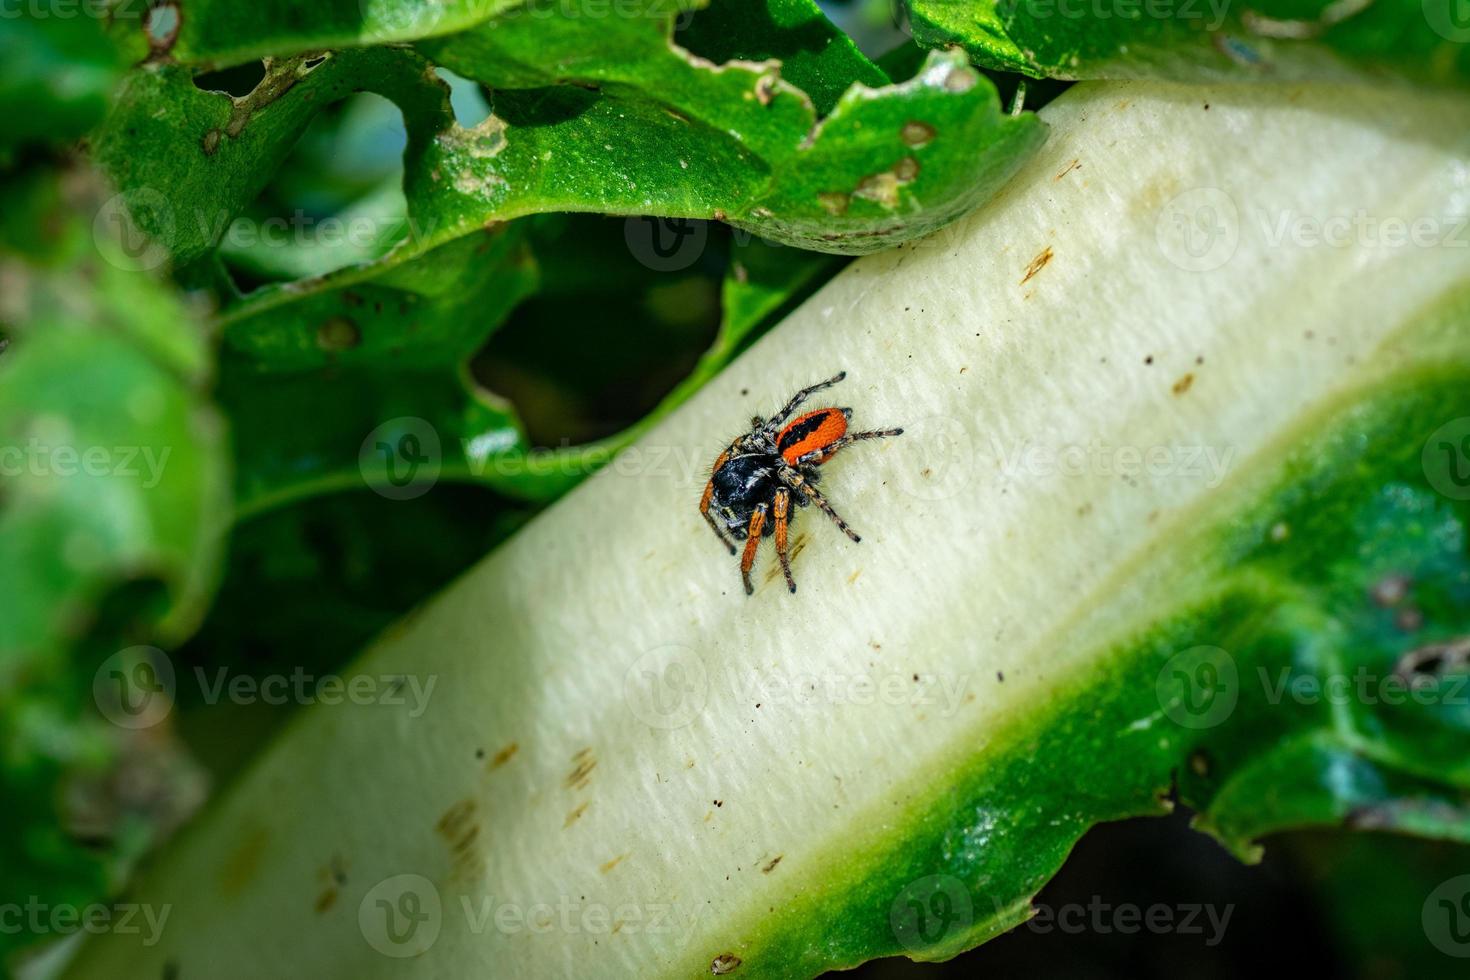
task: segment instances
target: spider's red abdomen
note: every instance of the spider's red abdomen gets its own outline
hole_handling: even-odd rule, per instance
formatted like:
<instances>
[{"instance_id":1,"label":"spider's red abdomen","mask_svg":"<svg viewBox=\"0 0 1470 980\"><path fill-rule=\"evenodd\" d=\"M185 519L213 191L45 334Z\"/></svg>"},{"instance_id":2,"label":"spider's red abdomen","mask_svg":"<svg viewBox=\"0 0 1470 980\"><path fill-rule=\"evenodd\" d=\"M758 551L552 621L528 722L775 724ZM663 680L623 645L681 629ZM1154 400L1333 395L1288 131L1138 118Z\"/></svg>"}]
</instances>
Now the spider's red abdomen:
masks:
<instances>
[{"instance_id":1,"label":"spider's red abdomen","mask_svg":"<svg viewBox=\"0 0 1470 980\"><path fill-rule=\"evenodd\" d=\"M847 416L841 409L827 407L804 414L790 422L777 436L777 448L788 464L795 465L802 456L826 448L842 437L847 432Z\"/></svg>"}]
</instances>

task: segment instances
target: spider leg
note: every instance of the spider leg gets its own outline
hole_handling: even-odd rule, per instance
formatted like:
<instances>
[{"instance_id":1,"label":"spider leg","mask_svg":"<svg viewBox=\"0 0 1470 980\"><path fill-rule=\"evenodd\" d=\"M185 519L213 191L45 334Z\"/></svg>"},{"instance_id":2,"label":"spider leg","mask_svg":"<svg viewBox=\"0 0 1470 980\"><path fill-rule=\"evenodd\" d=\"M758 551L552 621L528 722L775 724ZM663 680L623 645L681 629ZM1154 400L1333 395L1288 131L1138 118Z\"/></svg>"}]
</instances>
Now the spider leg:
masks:
<instances>
[{"instance_id":1,"label":"spider leg","mask_svg":"<svg viewBox=\"0 0 1470 980\"><path fill-rule=\"evenodd\" d=\"M764 526L768 504L761 503L752 514L749 524L748 535L741 561L741 572L746 594L750 596L753 592L753 586L751 580L751 573Z\"/></svg>"},{"instance_id":2,"label":"spider leg","mask_svg":"<svg viewBox=\"0 0 1470 980\"><path fill-rule=\"evenodd\" d=\"M872 439L896 436L902 434L904 430L900 427L886 430L873 430L847 434L827 446L803 455L796 460L796 465L800 466L815 463L823 463L830 459L839 450L855 442Z\"/></svg>"},{"instance_id":3,"label":"spider leg","mask_svg":"<svg viewBox=\"0 0 1470 980\"><path fill-rule=\"evenodd\" d=\"M799 491L811 502L817 506L854 542L860 542L861 538L835 511L823 495L796 470L788 466L783 466L778 472L781 480L789 486Z\"/></svg>"},{"instance_id":4,"label":"spider leg","mask_svg":"<svg viewBox=\"0 0 1470 980\"><path fill-rule=\"evenodd\" d=\"M712 474L703 492L699 506L700 512L718 538L728 549L731 555L736 554L736 547L727 537L710 511L710 507L714 491L713 478L713 472L718 470L729 460L729 451L725 450L717 459L712 469Z\"/></svg>"},{"instance_id":5,"label":"spider leg","mask_svg":"<svg viewBox=\"0 0 1470 980\"><path fill-rule=\"evenodd\" d=\"M845 378L847 372L843 371L828 379L802 389L794 394L782 410L765 422L765 429L772 432L793 413L808 397L817 392L835 385Z\"/></svg>"},{"instance_id":6,"label":"spider leg","mask_svg":"<svg viewBox=\"0 0 1470 980\"><path fill-rule=\"evenodd\" d=\"M790 592L795 593L796 587L790 565L790 558L788 552L788 517L790 505L790 490L784 487L776 491L773 511L775 524L774 534L776 551Z\"/></svg>"}]
</instances>

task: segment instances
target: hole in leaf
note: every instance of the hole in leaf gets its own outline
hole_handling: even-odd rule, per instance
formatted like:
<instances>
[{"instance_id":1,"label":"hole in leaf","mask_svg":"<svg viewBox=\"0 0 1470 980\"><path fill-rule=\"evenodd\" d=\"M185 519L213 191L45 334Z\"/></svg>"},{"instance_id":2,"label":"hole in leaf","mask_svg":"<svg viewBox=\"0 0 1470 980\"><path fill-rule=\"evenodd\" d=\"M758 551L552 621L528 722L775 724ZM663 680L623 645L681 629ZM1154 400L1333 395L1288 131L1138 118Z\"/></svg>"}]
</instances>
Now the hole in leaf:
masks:
<instances>
[{"instance_id":1,"label":"hole in leaf","mask_svg":"<svg viewBox=\"0 0 1470 980\"><path fill-rule=\"evenodd\" d=\"M222 237L221 252L242 290L266 283L321 275L352 264L375 260L408 235L407 206L402 189L402 157L407 138L402 115L395 104L374 93L358 93L325 108L314 118L255 202L233 221Z\"/></svg>"},{"instance_id":2,"label":"hole in leaf","mask_svg":"<svg viewBox=\"0 0 1470 980\"><path fill-rule=\"evenodd\" d=\"M579 444L615 433L644 416L687 375L714 337L720 320L720 287L729 252L729 236L724 226L702 222L673 222L660 219L560 215L534 219L532 241L542 269L541 293L523 302L473 359L472 369L478 381L514 402L534 444L550 447Z\"/></svg>"},{"instance_id":3,"label":"hole in leaf","mask_svg":"<svg viewBox=\"0 0 1470 980\"><path fill-rule=\"evenodd\" d=\"M491 105L484 89L478 82L463 77L445 68L437 67L434 72L449 85L451 106L457 123L463 128L471 128L479 124L491 114Z\"/></svg>"},{"instance_id":4,"label":"hole in leaf","mask_svg":"<svg viewBox=\"0 0 1470 980\"><path fill-rule=\"evenodd\" d=\"M224 69L198 74L193 79L194 85L201 90L224 92L236 98L244 97L256 88L265 76L264 62L256 61Z\"/></svg>"},{"instance_id":5,"label":"hole in leaf","mask_svg":"<svg viewBox=\"0 0 1470 980\"><path fill-rule=\"evenodd\" d=\"M177 37L181 22L180 10L177 4L169 3L149 8L143 23L143 28L149 40L150 47L156 51L165 51L171 47Z\"/></svg>"}]
</instances>

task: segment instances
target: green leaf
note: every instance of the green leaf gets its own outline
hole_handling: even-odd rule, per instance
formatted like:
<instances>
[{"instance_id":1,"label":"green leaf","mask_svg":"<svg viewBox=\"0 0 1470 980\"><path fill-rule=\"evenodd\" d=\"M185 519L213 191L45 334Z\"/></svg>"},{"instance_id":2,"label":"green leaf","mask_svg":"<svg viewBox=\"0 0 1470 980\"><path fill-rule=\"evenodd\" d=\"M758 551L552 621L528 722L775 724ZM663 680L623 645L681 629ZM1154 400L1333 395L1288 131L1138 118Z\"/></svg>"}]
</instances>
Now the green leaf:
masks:
<instances>
[{"instance_id":1,"label":"green leaf","mask_svg":"<svg viewBox=\"0 0 1470 980\"><path fill-rule=\"evenodd\" d=\"M0 160L20 144L55 143L77 138L102 119L110 94L123 67L120 55L103 31L100 20L73 9L71 17L54 16L41 5L18 5L0 18Z\"/></svg>"},{"instance_id":2,"label":"green leaf","mask_svg":"<svg viewBox=\"0 0 1470 980\"><path fill-rule=\"evenodd\" d=\"M376 701L311 708L137 887L137 899L174 908L170 931L152 947L118 934L89 939L72 976L155 975L167 967L225 977L273 969L388 977L412 968L441 975L808 976L890 954L942 960L1025 919L1029 900L1090 825L1186 803L1233 852L1252 857L1260 836L1296 825L1343 824L1470 839L1466 637L1470 637L1469 254L1445 237L1314 239L1293 218L1365 212L1453 231L1470 109L1455 99L1326 88L1134 86L1077 86L1044 110L1056 136L1005 194L948 233L856 262L637 443L639 465L610 466L373 644L350 671L364 682L434 691L413 704ZM848 448L824 470L823 490L864 539L849 543L811 507L796 520L795 596L763 553L752 598L695 509L709 462L750 417L841 368L848 379L816 402L852 406L855 426L903 425L903 436ZM1324 694L1362 674L1371 694ZM1380 697L1396 682L1424 697ZM308 870L345 867L337 881Z\"/></svg>"},{"instance_id":3,"label":"green leaf","mask_svg":"<svg viewBox=\"0 0 1470 980\"><path fill-rule=\"evenodd\" d=\"M204 394L208 373L205 336L174 297L155 281L103 258L106 254L121 262L127 257L107 235L110 201L100 207L89 189L51 198L57 209L96 209L99 218L91 229L55 211L49 217L61 231L55 263L31 264L14 253L3 258L8 284L3 326L13 341L0 362L7 383L0 385L0 450L5 458L0 566L7 613L0 617L0 647L9 673L31 659L53 659L85 625L89 608L106 584L120 577L156 576L168 589L171 609L160 629L176 638L197 620L212 588L226 482L220 423Z\"/></svg>"},{"instance_id":4,"label":"green leaf","mask_svg":"<svg viewBox=\"0 0 1470 980\"><path fill-rule=\"evenodd\" d=\"M132 729L103 722L110 672L127 673L118 648L146 642L177 643L200 622L215 585L228 506L227 460L220 420L206 396L209 368L205 333L169 290L130 265L129 241L111 238L115 202L105 202L93 175L79 171L11 175L0 204L37 220L19 244L7 234L0 244L0 278L5 284L0 329L8 343L0 351L0 745L0 791L6 800L0 861L11 897L76 907L105 895L132 859L189 807L188 766L180 764L166 725L141 744L129 740ZM105 775L121 754L151 773L147 800L111 792ZM31 937L11 929L0 940L0 956Z\"/></svg>"},{"instance_id":5,"label":"green leaf","mask_svg":"<svg viewBox=\"0 0 1470 980\"><path fill-rule=\"evenodd\" d=\"M126 76L112 111L93 138L96 158L123 194L138 230L156 240L176 266L183 267L202 258L219 244L231 221L256 199L318 111L360 89L381 93L399 106L413 137L425 142L441 126L452 124L447 85L428 74L428 65L399 48L378 48L268 61L264 77L249 94L238 97L195 87L193 70L171 65L146 65ZM426 229L409 252L419 254L458 235L435 236Z\"/></svg>"},{"instance_id":6,"label":"green leaf","mask_svg":"<svg viewBox=\"0 0 1470 980\"><path fill-rule=\"evenodd\" d=\"M137 56L186 64L222 67L264 58L277 58L333 48L403 42L466 29L519 7L524 0L323 0L305 6L290 0L265 0L248 8L222 0L163 1L146 6L132 0L119 0L111 17L113 35Z\"/></svg>"},{"instance_id":7,"label":"green leaf","mask_svg":"<svg viewBox=\"0 0 1470 980\"><path fill-rule=\"evenodd\" d=\"M1444 842L1373 835L1340 833L1329 835L1297 835L1290 841L1293 863L1307 867L1305 877L1326 913L1327 925L1342 948L1344 962L1360 964L1355 976L1371 977L1370 969L1388 969L1403 977L1433 977L1442 975L1451 947L1434 942L1450 938L1447 927L1451 921L1431 901L1435 893L1465 860L1465 849ZM1435 913L1443 931L1438 936L1426 930L1426 910Z\"/></svg>"},{"instance_id":8,"label":"green leaf","mask_svg":"<svg viewBox=\"0 0 1470 980\"><path fill-rule=\"evenodd\" d=\"M820 116L831 112L844 92L855 82L874 89L890 84L891 78L866 58L848 36L834 26L813 0L764 0L760 3L714 0L707 9L699 11L676 37L677 45L717 64L738 61L757 63L779 61L782 78L806 92Z\"/></svg>"},{"instance_id":9,"label":"green leaf","mask_svg":"<svg viewBox=\"0 0 1470 980\"><path fill-rule=\"evenodd\" d=\"M1333 2L1329 0L1273 0L1242 6L1222 0L1112 0L1091 4L1070 0L907 0L909 20L914 39L927 46L963 45L977 64L1035 76L1071 79L1106 78L1160 78L1192 81L1229 80L1283 81L1316 79L1360 82L1398 77L1436 85L1464 86L1470 76L1469 29L1459 20L1453 0L1385 0L1381 2Z\"/></svg>"},{"instance_id":10,"label":"green leaf","mask_svg":"<svg viewBox=\"0 0 1470 980\"><path fill-rule=\"evenodd\" d=\"M440 175L436 203L443 212L490 207L505 217L523 192L541 200L536 209L585 210L721 219L769 239L826 251L857 253L885 247L940 227L993 193L1042 139L1036 118L1002 116L992 86L954 55L934 53L913 80L879 89L854 83L819 120L811 96L783 78L779 62L712 64L671 43L672 22L647 16L538 18L534 7L492 25L420 45L436 62L496 89L495 114L470 132L440 135L431 154ZM517 141L517 126L531 139Z\"/></svg>"},{"instance_id":11,"label":"green leaf","mask_svg":"<svg viewBox=\"0 0 1470 980\"><path fill-rule=\"evenodd\" d=\"M441 64L498 88L493 114L469 130L455 123L444 86L423 61L397 49L355 50L269 62L265 77L251 94L237 98L194 89L189 69L148 65L129 76L115 110L97 137L97 155L122 190L136 196L162 195L160 206L135 214L140 229L158 238L180 265L196 260L217 244L230 220L254 199L316 111L357 89L382 93L402 109L409 135L404 182L410 218L424 231L383 261L402 261L494 221L558 210L726 219L765 237L827 251L864 252L939 228L993 193L1043 137L1034 116L1001 116L992 87L956 55L934 54L913 81L874 89L855 84L820 122L808 95L782 79L778 63L714 66L670 44L671 19L650 17L552 17L528 12L424 46Z\"/></svg>"}]
</instances>

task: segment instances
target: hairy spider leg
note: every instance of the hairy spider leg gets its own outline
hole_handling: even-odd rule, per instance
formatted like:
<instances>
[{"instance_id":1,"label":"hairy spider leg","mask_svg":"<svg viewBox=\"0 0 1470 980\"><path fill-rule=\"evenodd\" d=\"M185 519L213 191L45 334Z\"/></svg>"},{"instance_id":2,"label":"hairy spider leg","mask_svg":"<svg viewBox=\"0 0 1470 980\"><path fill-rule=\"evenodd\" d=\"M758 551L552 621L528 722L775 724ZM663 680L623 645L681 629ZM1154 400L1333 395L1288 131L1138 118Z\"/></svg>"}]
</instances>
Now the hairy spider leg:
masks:
<instances>
[{"instance_id":1,"label":"hairy spider leg","mask_svg":"<svg viewBox=\"0 0 1470 980\"><path fill-rule=\"evenodd\" d=\"M768 433L773 433L808 397L817 392L833 386L845 378L847 372L843 371L830 378L802 389L795 393L781 411L766 421L764 428Z\"/></svg>"},{"instance_id":2,"label":"hairy spider leg","mask_svg":"<svg viewBox=\"0 0 1470 980\"><path fill-rule=\"evenodd\" d=\"M782 465L778 472L778 477L789 486L799 491L809 500L817 506L854 542L860 542L861 538L835 511L825 497L796 470L788 465Z\"/></svg>"},{"instance_id":3,"label":"hairy spider leg","mask_svg":"<svg viewBox=\"0 0 1470 980\"><path fill-rule=\"evenodd\" d=\"M734 555L737 549L733 542L729 540L710 511L710 507L714 491L714 473L721 469L729 460L730 452L727 450L722 452L715 462L700 501L700 512L718 538L728 549L730 554Z\"/></svg>"},{"instance_id":4,"label":"hairy spider leg","mask_svg":"<svg viewBox=\"0 0 1470 980\"><path fill-rule=\"evenodd\" d=\"M790 558L788 552L788 518L791 498L789 489L784 487L776 491L773 511L775 526L774 534L776 551L790 592L795 593L796 587L790 565Z\"/></svg>"},{"instance_id":5,"label":"hairy spider leg","mask_svg":"<svg viewBox=\"0 0 1470 980\"><path fill-rule=\"evenodd\" d=\"M745 590L747 596L753 594L753 586L751 580L751 574L765 522L768 506L765 502L757 506L750 519L747 539L741 561L741 572Z\"/></svg>"},{"instance_id":6,"label":"hairy spider leg","mask_svg":"<svg viewBox=\"0 0 1470 980\"><path fill-rule=\"evenodd\" d=\"M884 430L873 430L846 434L829 445L803 455L796 460L796 466L825 463L841 449L857 441L897 436L903 433L902 427Z\"/></svg>"}]
</instances>

